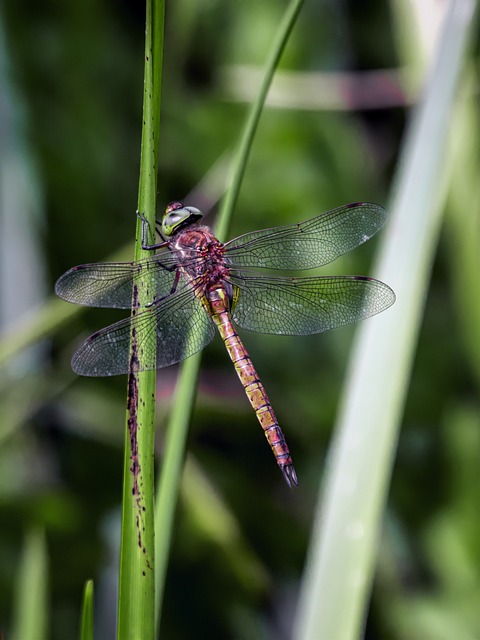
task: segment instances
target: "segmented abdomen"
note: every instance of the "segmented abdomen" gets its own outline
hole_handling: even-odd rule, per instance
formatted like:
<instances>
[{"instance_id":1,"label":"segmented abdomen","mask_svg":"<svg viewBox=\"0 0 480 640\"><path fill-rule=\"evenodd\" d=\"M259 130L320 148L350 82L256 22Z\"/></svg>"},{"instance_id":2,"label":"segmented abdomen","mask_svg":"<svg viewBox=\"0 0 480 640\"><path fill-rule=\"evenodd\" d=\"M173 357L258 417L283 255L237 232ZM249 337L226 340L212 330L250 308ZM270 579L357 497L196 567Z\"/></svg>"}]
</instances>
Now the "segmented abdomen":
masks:
<instances>
[{"instance_id":1,"label":"segmented abdomen","mask_svg":"<svg viewBox=\"0 0 480 640\"><path fill-rule=\"evenodd\" d=\"M252 361L231 322L229 312L230 304L226 292L221 286L208 292L208 301L203 304L209 304L210 312L222 338L252 407L255 412L279 466L289 486L298 485L297 477L286 441L275 415L263 385L259 379Z\"/></svg>"}]
</instances>

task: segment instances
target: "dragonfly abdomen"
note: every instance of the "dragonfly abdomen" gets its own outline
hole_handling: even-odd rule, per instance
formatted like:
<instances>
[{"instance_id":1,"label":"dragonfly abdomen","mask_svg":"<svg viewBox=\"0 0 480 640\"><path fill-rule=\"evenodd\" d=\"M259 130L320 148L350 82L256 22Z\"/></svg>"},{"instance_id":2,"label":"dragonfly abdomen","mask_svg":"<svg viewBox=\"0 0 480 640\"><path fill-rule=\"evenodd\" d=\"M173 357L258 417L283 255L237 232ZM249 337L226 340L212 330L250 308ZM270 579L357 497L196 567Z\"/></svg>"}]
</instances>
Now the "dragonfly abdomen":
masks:
<instances>
[{"instance_id":1,"label":"dragonfly abdomen","mask_svg":"<svg viewBox=\"0 0 480 640\"><path fill-rule=\"evenodd\" d=\"M278 422L264 387L259 378L252 361L247 352L239 336L232 325L229 313L229 296L222 286L208 292L208 300L210 304L210 312L222 338L250 403L255 412L278 464L289 486L298 485L298 481L286 440Z\"/></svg>"}]
</instances>

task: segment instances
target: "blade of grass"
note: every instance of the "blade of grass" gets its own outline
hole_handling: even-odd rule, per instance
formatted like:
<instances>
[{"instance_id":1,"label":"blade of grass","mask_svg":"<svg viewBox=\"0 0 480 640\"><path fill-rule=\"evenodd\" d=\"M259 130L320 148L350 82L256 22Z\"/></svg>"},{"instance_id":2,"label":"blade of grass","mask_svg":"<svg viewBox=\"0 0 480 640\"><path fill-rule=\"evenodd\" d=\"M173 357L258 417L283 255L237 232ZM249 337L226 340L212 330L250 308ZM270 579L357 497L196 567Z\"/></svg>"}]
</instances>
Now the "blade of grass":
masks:
<instances>
[{"instance_id":1,"label":"blade of grass","mask_svg":"<svg viewBox=\"0 0 480 640\"><path fill-rule=\"evenodd\" d=\"M453 147L451 157L453 176L449 202L447 222L447 233L449 248L449 263L453 285L452 289L456 302L458 316L461 323L461 335L473 372L480 387L480 340L478 339L480 323L480 288L478 284L478 275L480 271L480 253L478 249L480 234L480 185L477 178L480 173L480 116L478 108L478 97L475 93L476 77L472 68L468 70L468 89L452 142Z\"/></svg>"},{"instance_id":2,"label":"blade of grass","mask_svg":"<svg viewBox=\"0 0 480 640\"><path fill-rule=\"evenodd\" d=\"M124 469L117 636L121 640L139 638L151 640L154 636L154 453L155 370L139 372L144 356L141 347L142 333L132 331L131 342L131 370L128 377L128 385ZM164 0L146 0L146 13L144 95L138 209L154 228L155 219L158 143L160 123L160 100L163 54ZM132 315L136 313L138 306L143 305L152 299L152 283L148 277L143 276L133 286ZM142 249L142 228L140 218L137 223L135 259L140 259L149 254ZM151 328L143 327L145 332Z\"/></svg>"},{"instance_id":3,"label":"blade of grass","mask_svg":"<svg viewBox=\"0 0 480 640\"><path fill-rule=\"evenodd\" d=\"M94 587L93 580L88 580L85 585L83 597L80 636L80 640L93 640L94 636L94 605L93 601L94 591Z\"/></svg>"},{"instance_id":4,"label":"blade of grass","mask_svg":"<svg viewBox=\"0 0 480 640\"><path fill-rule=\"evenodd\" d=\"M155 518L157 535L156 540L156 627L158 635L168 559L176 504L178 494L188 428L192 413L201 355L199 354L190 358L182 365L175 395L172 414L168 424L163 463L157 489L157 500ZM233 159L231 175L226 196L223 203L215 230L218 238L223 241L226 237L256 130L265 102L266 96L281 55L304 0L292 0L287 7L275 37L265 68L265 75L257 97L250 109L246 119L237 151Z\"/></svg>"},{"instance_id":5,"label":"blade of grass","mask_svg":"<svg viewBox=\"0 0 480 640\"><path fill-rule=\"evenodd\" d=\"M35 530L27 535L17 578L14 619L12 627L12 640L44 640L47 636L47 609L48 561L44 535L43 531Z\"/></svg>"},{"instance_id":6,"label":"blade of grass","mask_svg":"<svg viewBox=\"0 0 480 640\"><path fill-rule=\"evenodd\" d=\"M318 505L296 619L295 638L302 640L340 638L347 640L361 637L371 587L379 529L390 477L400 420L433 257L439 233L442 199L445 195L445 147L454 97L474 6L472 2L462 0L451 4L440 41L437 56L424 98L413 117L401 159L391 208L392 214L375 274L393 287L397 294L397 303L389 312L362 325L357 335L323 493Z\"/></svg>"},{"instance_id":7,"label":"blade of grass","mask_svg":"<svg viewBox=\"0 0 480 640\"><path fill-rule=\"evenodd\" d=\"M226 240L230 222L243 179L248 159L260 118L273 77L289 37L303 4L303 0L293 0L287 5L284 15L277 31L265 66L263 78L256 99L250 107L238 146L238 150L233 159L230 184L222 205L215 230L218 238L222 241Z\"/></svg>"}]
</instances>

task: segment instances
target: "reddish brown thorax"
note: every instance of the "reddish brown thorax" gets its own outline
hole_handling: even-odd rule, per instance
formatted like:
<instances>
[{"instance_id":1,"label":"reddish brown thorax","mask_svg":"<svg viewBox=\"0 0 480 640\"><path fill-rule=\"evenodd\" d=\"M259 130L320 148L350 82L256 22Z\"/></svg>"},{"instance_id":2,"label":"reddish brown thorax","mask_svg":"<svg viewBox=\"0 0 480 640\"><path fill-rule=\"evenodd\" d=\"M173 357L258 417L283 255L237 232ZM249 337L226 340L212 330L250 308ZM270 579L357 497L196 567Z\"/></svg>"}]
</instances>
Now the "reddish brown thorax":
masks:
<instances>
[{"instance_id":1,"label":"reddish brown thorax","mask_svg":"<svg viewBox=\"0 0 480 640\"><path fill-rule=\"evenodd\" d=\"M208 288L222 282L230 273L225 258L225 246L218 240L207 226L199 226L181 231L175 237L174 248L179 254L179 262L185 275L191 278L202 278L204 286Z\"/></svg>"}]
</instances>

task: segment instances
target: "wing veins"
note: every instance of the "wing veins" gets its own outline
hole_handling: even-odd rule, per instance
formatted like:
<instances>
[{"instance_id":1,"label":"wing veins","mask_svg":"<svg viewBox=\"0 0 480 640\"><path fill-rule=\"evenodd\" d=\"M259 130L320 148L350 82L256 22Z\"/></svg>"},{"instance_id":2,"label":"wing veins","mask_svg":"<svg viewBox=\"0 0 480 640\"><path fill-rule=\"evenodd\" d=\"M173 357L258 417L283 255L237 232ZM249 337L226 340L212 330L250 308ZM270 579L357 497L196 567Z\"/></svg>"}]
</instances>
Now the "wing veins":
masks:
<instances>
[{"instance_id":1,"label":"wing veins","mask_svg":"<svg viewBox=\"0 0 480 640\"><path fill-rule=\"evenodd\" d=\"M249 267L289 270L314 268L324 265L366 241L380 229L386 218L386 213L382 206L371 203L354 203L321 214L304 222L261 230L247 233L226 243L227 257L232 265L240 268Z\"/></svg>"},{"instance_id":2,"label":"wing veins","mask_svg":"<svg viewBox=\"0 0 480 640\"><path fill-rule=\"evenodd\" d=\"M203 309L195 293L195 282L177 291L169 297L134 315L100 330L88 338L75 353L72 359L73 370L82 375L93 376L116 375L129 372L130 345L131 333L134 328L139 334L138 351L143 350L142 360L146 363L142 370L165 367L180 361L201 349L213 338L214 328L211 320ZM196 344L188 342L190 331L196 332ZM159 351L159 345L165 346L165 352ZM172 338L177 338L177 344Z\"/></svg>"},{"instance_id":3,"label":"wing veins","mask_svg":"<svg viewBox=\"0 0 480 640\"><path fill-rule=\"evenodd\" d=\"M245 276L241 278L232 277L231 282L239 289L239 297L232 314L234 321L241 327L258 332L288 335L304 335L318 333L339 326L352 323L376 314L393 304L395 297L392 290L385 284L377 280L361 276L330 276L303 278Z\"/></svg>"}]
</instances>

